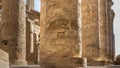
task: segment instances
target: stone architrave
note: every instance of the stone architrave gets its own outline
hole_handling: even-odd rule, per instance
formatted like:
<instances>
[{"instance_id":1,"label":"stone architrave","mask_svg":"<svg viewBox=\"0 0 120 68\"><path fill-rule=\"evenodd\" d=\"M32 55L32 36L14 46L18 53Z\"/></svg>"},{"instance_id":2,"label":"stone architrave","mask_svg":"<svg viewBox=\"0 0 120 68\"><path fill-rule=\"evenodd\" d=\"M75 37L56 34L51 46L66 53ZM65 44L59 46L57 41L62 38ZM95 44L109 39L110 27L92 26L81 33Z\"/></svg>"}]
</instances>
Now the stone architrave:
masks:
<instances>
[{"instance_id":1,"label":"stone architrave","mask_svg":"<svg viewBox=\"0 0 120 68\"><path fill-rule=\"evenodd\" d=\"M8 46L8 48L10 63L12 65L25 65L27 64L26 59L26 8L24 0L2 0L2 16L1 31L1 38L3 46Z\"/></svg>"},{"instance_id":2,"label":"stone architrave","mask_svg":"<svg viewBox=\"0 0 120 68\"><path fill-rule=\"evenodd\" d=\"M78 0L41 0L41 19L40 17L41 21L40 26L41 27L40 34L40 63L41 67L48 68L72 68L82 66L78 64L82 64L85 62L80 62L83 61L86 59L81 59L81 41L80 43L81 36L80 31L81 26L79 21L78 18L78 13L79 9L77 12L78 6ZM79 56L81 60L79 61Z\"/></svg>"}]
</instances>

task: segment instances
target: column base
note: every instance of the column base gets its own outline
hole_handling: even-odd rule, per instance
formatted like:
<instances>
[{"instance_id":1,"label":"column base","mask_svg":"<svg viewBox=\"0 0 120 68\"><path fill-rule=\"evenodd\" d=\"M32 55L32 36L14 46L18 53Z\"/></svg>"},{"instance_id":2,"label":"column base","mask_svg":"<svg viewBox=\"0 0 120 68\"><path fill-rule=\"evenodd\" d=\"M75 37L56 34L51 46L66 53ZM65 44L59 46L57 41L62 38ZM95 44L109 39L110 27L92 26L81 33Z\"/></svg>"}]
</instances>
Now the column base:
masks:
<instances>
[{"instance_id":1,"label":"column base","mask_svg":"<svg viewBox=\"0 0 120 68\"><path fill-rule=\"evenodd\" d=\"M10 62L11 65L20 66L27 66L27 61L17 60L13 60L15 61Z\"/></svg>"},{"instance_id":2,"label":"column base","mask_svg":"<svg viewBox=\"0 0 120 68\"><path fill-rule=\"evenodd\" d=\"M77 57L73 58L76 60L77 67L87 67L87 58L84 58Z\"/></svg>"}]
</instances>

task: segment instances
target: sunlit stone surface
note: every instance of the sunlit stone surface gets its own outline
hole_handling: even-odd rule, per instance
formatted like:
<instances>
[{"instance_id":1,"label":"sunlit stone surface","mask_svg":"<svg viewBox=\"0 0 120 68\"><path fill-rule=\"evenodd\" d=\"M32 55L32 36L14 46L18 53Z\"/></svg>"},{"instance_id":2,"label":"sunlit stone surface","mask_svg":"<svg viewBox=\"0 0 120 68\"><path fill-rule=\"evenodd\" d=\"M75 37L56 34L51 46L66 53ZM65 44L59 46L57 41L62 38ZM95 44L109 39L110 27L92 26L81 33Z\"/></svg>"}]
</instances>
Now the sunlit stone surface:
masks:
<instances>
[{"instance_id":1,"label":"sunlit stone surface","mask_svg":"<svg viewBox=\"0 0 120 68\"><path fill-rule=\"evenodd\" d=\"M41 11L41 21L40 25L41 29L40 38L40 62L41 66L45 67L46 68L65 68L67 67L72 68L78 66L84 62L78 61L77 62L78 58L81 58L81 54L82 50L80 39L81 39L80 34L80 29L81 27L80 23L82 23L78 21L78 0L48 0L42 0L41 3L42 10ZM75 58L76 56L77 58L77 59Z\"/></svg>"},{"instance_id":2,"label":"sunlit stone surface","mask_svg":"<svg viewBox=\"0 0 120 68\"><path fill-rule=\"evenodd\" d=\"M3 5L2 9L3 7L2 12L2 20L0 28L1 26L1 40L3 45L1 46L6 46L8 47L7 51L8 51L11 63L9 64L18 65L25 65L27 64L26 59L26 32L25 34L26 30L25 31L26 27L26 17L25 13L26 11L25 4L24 0L2 0L2 7Z\"/></svg>"},{"instance_id":3,"label":"sunlit stone surface","mask_svg":"<svg viewBox=\"0 0 120 68\"><path fill-rule=\"evenodd\" d=\"M88 0L90 1L86 0L82 0L82 7L81 5L82 11L82 17L81 15L82 21L82 41L83 53L82 53L84 58L85 56L88 60L88 65L105 65L113 63L115 57L114 56L115 53L114 52L115 47L114 44L114 40L113 27L113 23L114 13L112 9L111 8L112 4L113 4L112 0Z\"/></svg>"},{"instance_id":4,"label":"sunlit stone surface","mask_svg":"<svg viewBox=\"0 0 120 68\"><path fill-rule=\"evenodd\" d=\"M41 5L42 9L40 14L32 9L34 9L34 0L28 0L27 7L27 11L26 9L24 0L12 0L14 1L7 0L3 0L3 3L0 3L0 9L3 8L0 12L0 16L2 16L2 18L0 21L0 29L1 33L0 38L0 48L9 53L10 59L10 64L15 65L17 66L10 66L12 67L10 68L39 68L39 64L37 67L33 64L38 64L39 61L40 63L41 68L73 68L83 66L87 66L86 64L88 63L88 67L86 68L119 68L119 66L109 66L113 64L115 53L114 54L115 49L114 38L113 29L114 11L110 8L113 4L112 0L59 0L41 0ZM0 51L0 65L4 65L4 61L2 64L1 62L2 58L7 59L9 58L8 57L8 56L4 58L3 55L4 52ZM18 66L19 65L27 65L26 60L28 61L28 66ZM6 63L8 66L8 59L7 61ZM2 13L4 15L1 15L1 11ZM39 23L39 21L40 17L41 19ZM40 41L39 38L39 34L40 36ZM41 17L38 16L40 15ZM40 23L40 28L39 26Z\"/></svg>"}]
</instances>

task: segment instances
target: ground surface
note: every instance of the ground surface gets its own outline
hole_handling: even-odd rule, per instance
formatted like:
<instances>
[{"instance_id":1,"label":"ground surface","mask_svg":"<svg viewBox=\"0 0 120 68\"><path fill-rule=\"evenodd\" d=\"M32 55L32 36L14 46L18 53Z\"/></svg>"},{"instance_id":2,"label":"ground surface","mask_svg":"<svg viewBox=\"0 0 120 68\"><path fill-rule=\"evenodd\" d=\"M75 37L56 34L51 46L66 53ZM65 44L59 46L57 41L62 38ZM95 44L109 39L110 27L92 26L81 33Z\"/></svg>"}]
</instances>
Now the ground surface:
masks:
<instances>
[{"instance_id":1,"label":"ground surface","mask_svg":"<svg viewBox=\"0 0 120 68\"><path fill-rule=\"evenodd\" d=\"M27 66L12 66L9 68L40 68L40 66L38 65L31 65Z\"/></svg>"},{"instance_id":2,"label":"ground surface","mask_svg":"<svg viewBox=\"0 0 120 68\"><path fill-rule=\"evenodd\" d=\"M87 68L120 68L120 66L114 66L116 65L112 66L88 66ZM41 68L37 65L32 65L28 66L13 66L9 68ZM79 68L84 68L86 67L76 67Z\"/></svg>"}]
</instances>

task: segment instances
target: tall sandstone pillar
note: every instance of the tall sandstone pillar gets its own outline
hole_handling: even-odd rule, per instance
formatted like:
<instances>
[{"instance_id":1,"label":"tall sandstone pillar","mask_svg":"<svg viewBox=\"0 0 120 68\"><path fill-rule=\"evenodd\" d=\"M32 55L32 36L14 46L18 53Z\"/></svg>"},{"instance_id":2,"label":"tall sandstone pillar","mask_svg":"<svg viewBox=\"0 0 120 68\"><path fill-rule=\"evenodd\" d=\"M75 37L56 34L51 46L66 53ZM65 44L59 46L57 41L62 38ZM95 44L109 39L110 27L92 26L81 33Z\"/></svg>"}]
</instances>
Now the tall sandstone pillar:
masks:
<instances>
[{"instance_id":1,"label":"tall sandstone pillar","mask_svg":"<svg viewBox=\"0 0 120 68\"><path fill-rule=\"evenodd\" d=\"M2 9L3 7L2 12L3 10L2 14L2 18L1 29L1 39L3 44L5 44L2 46L8 46L8 50L10 59L10 64L15 65L25 65L27 64L26 59L26 33L25 35L26 31L26 16L25 12L26 12L25 4L24 0L2 0L2 6L3 4Z\"/></svg>"},{"instance_id":2,"label":"tall sandstone pillar","mask_svg":"<svg viewBox=\"0 0 120 68\"><path fill-rule=\"evenodd\" d=\"M100 46L101 52L101 58L100 56L101 61L105 61L105 64L110 64L111 61L112 63L112 59L109 57L111 57L111 53L112 53L111 49L114 49L110 46L112 45L111 42L112 44L111 38L112 40L112 36L111 35L113 34L113 30L109 29L114 27L111 26L110 18L111 6L110 2L111 4L111 0L105 0L107 1L101 0L100 3L100 44L101 48Z\"/></svg>"},{"instance_id":3,"label":"tall sandstone pillar","mask_svg":"<svg viewBox=\"0 0 120 68\"><path fill-rule=\"evenodd\" d=\"M81 45L80 38L80 22L77 22L81 19L78 20L78 13L79 9L77 12L78 6L78 0L41 0L41 21L40 25L41 29L40 36L40 65L45 68L70 68L79 67L80 62L79 57L81 57L81 48L80 43Z\"/></svg>"},{"instance_id":4,"label":"tall sandstone pillar","mask_svg":"<svg viewBox=\"0 0 120 68\"><path fill-rule=\"evenodd\" d=\"M112 0L108 0L107 7L108 5L107 14L108 18L107 16L108 20L108 44L109 46L108 51L109 49L108 53L108 57L111 62L113 62L115 58L115 47L114 40L115 42L114 38L113 27L114 16L115 14L112 8L111 8L113 4Z\"/></svg>"},{"instance_id":5,"label":"tall sandstone pillar","mask_svg":"<svg viewBox=\"0 0 120 68\"><path fill-rule=\"evenodd\" d=\"M100 50L101 48L100 56L101 54L100 59L103 61L107 61L107 33L106 29L107 25L106 26L107 18L105 17L107 17L106 13L107 15L106 11L107 7L106 9L107 5L106 7L107 1L108 0L100 0L100 4L99 8L100 6L99 10L100 8L99 13L100 17L99 18L99 33L100 37L98 38L100 38L99 43L100 41Z\"/></svg>"},{"instance_id":6,"label":"tall sandstone pillar","mask_svg":"<svg viewBox=\"0 0 120 68\"><path fill-rule=\"evenodd\" d=\"M110 64L108 63L113 62L114 54L114 47L115 49L114 44L114 39L113 26L114 12L111 8L112 4L113 4L112 0L100 0L100 43L101 49L100 47L101 51L101 59L102 61L106 61L107 63L105 64Z\"/></svg>"},{"instance_id":7,"label":"tall sandstone pillar","mask_svg":"<svg viewBox=\"0 0 120 68\"><path fill-rule=\"evenodd\" d=\"M100 56L100 52L99 37L99 20L98 22L99 18L99 13L98 15L99 11L99 4L98 0L88 0L90 1L86 0L82 0L82 8L81 6L82 12L82 42L83 52L82 54L84 58L85 56L88 60L88 65L95 65L96 62L93 61L97 61L97 60Z\"/></svg>"},{"instance_id":8,"label":"tall sandstone pillar","mask_svg":"<svg viewBox=\"0 0 120 68\"><path fill-rule=\"evenodd\" d=\"M87 58L88 60L88 65L105 65L108 61L108 63L111 62L112 59L110 57L114 55L110 53L113 53L113 51L110 51L114 49L113 40L114 42L113 35L113 19L114 13L111 9L111 6L112 0L88 0L90 1L86 0L80 0L82 1L81 4L82 2L81 9L81 14L82 12L81 16L82 20L81 19L82 25L82 45L83 51L82 56Z\"/></svg>"}]
</instances>

